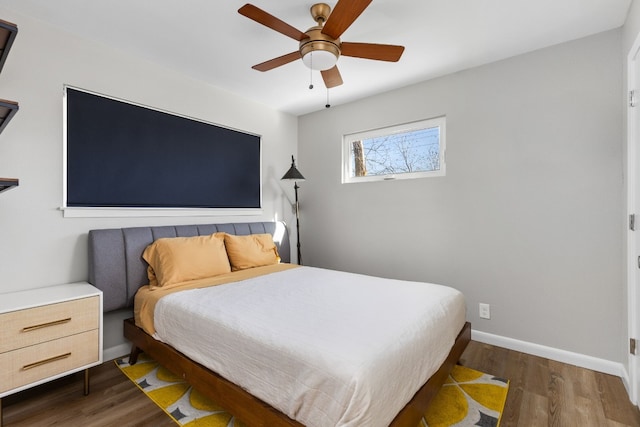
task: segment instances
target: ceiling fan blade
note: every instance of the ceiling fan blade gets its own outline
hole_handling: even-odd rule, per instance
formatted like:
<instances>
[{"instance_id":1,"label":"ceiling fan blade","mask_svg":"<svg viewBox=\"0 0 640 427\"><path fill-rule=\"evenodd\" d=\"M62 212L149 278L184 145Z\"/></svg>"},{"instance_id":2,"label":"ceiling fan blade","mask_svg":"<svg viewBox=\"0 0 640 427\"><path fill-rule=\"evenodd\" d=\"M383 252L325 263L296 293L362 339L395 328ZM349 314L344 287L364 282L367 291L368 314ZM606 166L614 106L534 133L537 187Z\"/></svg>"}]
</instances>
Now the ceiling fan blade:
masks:
<instances>
[{"instance_id":1,"label":"ceiling fan blade","mask_svg":"<svg viewBox=\"0 0 640 427\"><path fill-rule=\"evenodd\" d=\"M321 32L337 40L368 6L372 0L339 0L330 15Z\"/></svg>"},{"instance_id":2,"label":"ceiling fan blade","mask_svg":"<svg viewBox=\"0 0 640 427\"><path fill-rule=\"evenodd\" d=\"M246 4L237 11L242 15L278 32L294 39L300 41L308 37L306 34L259 8L250 4Z\"/></svg>"},{"instance_id":3,"label":"ceiling fan blade","mask_svg":"<svg viewBox=\"0 0 640 427\"><path fill-rule=\"evenodd\" d=\"M362 43L357 43L343 42L341 45L341 55L346 56L368 59L395 62L399 60L405 48L402 46L382 44Z\"/></svg>"},{"instance_id":4,"label":"ceiling fan blade","mask_svg":"<svg viewBox=\"0 0 640 427\"><path fill-rule=\"evenodd\" d=\"M278 67L294 61L301 58L299 51L295 51L288 54L275 58L253 66L252 68L259 71L265 72Z\"/></svg>"},{"instance_id":5,"label":"ceiling fan blade","mask_svg":"<svg viewBox=\"0 0 640 427\"><path fill-rule=\"evenodd\" d=\"M343 81L337 66L335 66L330 69L326 70L322 70L321 73L322 77L327 88L332 88L343 84Z\"/></svg>"}]
</instances>

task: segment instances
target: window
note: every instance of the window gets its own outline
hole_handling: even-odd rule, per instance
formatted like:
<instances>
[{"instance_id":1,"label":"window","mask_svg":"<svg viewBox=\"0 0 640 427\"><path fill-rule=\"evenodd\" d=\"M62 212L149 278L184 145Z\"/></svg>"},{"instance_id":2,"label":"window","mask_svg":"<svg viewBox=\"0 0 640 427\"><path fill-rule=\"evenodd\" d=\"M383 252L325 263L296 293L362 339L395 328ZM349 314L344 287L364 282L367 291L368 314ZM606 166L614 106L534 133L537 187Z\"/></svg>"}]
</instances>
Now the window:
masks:
<instances>
[{"instance_id":1,"label":"window","mask_svg":"<svg viewBox=\"0 0 640 427\"><path fill-rule=\"evenodd\" d=\"M365 182L396 179L406 179L439 176L445 176L445 117L439 117L375 130L346 135L343 139L343 183Z\"/></svg>"}]
</instances>

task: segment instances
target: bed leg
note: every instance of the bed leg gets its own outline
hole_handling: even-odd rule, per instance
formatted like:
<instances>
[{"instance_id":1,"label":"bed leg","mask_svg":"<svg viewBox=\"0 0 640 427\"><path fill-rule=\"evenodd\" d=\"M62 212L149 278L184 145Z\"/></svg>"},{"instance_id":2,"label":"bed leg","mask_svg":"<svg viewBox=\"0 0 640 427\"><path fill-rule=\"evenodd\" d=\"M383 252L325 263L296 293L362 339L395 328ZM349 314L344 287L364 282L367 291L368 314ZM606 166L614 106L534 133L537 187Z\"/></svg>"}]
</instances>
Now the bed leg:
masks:
<instances>
[{"instance_id":1,"label":"bed leg","mask_svg":"<svg viewBox=\"0 0 640 427\"><path fill-rule=\"evenodd\" d=\"M141 349L134 345L133 344L130 354L129 359L129 363L130 365L134 365L137 361L139 354L142 352Z\"/></svg>"}]
</instances>

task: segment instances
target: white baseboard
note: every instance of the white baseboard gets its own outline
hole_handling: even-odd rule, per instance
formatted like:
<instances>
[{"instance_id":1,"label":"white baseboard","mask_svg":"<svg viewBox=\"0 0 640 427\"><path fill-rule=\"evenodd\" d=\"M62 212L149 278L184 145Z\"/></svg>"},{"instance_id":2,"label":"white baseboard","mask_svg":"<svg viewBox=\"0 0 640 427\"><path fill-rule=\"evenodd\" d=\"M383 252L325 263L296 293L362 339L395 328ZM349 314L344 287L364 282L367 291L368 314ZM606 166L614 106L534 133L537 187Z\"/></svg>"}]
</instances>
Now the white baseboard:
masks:
<instances>
[{"instance_id":1,"label":"white baseboard","mask_svg":"<svg viewBox=\"0 0 640 427\"><path fill-rule=\"evenodd\" d=\"M103 361L109 361L129 354L131 350L131 345L126 343L125 343L111 347L103 349Z\"/></svg>"},{"instance_id":2,"label":"white baseboard","mask_svg":"<svg viewBox=\"0 0 640 427\"><path fill-rule=\"evenodd\" d=\"M620 377L628 391L628 376L623 364L582 354L510 338L492 334L480 331L472 330L472 340L505 348L561 362Z\"/></svg>"}]
</instances>

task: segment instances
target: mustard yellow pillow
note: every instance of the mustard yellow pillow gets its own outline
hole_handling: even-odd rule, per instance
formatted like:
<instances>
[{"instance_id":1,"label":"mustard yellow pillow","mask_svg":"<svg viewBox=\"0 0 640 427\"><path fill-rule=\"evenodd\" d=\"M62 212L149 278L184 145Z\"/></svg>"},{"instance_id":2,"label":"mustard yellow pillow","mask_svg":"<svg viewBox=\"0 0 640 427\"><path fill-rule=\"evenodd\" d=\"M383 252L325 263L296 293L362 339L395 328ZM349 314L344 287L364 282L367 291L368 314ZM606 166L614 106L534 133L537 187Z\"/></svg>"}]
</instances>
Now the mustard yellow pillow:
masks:
<instances>
[{"instance_id":1,"label":"mustard yellow pillow","mask_svg":"<svg viewBox=\"0 0 640 427\"><path fill-rule=\"evenodd\" d=\"M154 269L150 266L152 265L148 265L147 270L147 276L149 281L149 285L151 288L158 287L159 287L157 278Z\"/></svg>"},{"instance_id":2,"label":"mustard yellow pillow","mask_svg":"<svg viewBox=\"0 0 640 427\"><path fill-rule=\"evenodd\" d=\"M187 281L220 275L231 271L231 269L225 248L224 233L215 233L211 235L188 237L160 238L147 247L142 255L149 265L148 272L150 286L166 287Z\"/></svg>"},{"instance_id":3,"label":"mustard yellow pillow","mask_svg":"<svg viewBox=\"0 0 640 427\"><path fill-rule=\"evenodd\" d=\"M227 254L233 271L280 263L280 258L271 234L266 234L253 234L240 236L225 234L224 238Z\"/></svg>"}]
</instances>

